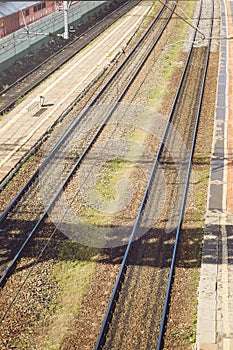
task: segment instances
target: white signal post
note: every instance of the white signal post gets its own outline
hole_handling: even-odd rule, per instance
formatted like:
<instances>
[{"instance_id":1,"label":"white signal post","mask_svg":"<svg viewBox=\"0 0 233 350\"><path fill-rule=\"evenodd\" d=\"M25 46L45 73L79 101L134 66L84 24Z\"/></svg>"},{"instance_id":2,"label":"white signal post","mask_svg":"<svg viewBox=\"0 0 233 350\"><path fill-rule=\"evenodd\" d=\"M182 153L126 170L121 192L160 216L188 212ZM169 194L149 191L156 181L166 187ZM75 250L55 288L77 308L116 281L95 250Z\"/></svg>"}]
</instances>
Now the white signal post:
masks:
<instances>
[{"instance_id":1,"label":"white signal post","mask_svg":"<svg viewBox=\"0 0 233 350\"><path fill-rule=\"evenodd\" d=\"M64 17L64 30L63 37L64 39L68 39L69 38L68 23L68 1L63 1L63 5Z\"/></svg>"}]
</instances>

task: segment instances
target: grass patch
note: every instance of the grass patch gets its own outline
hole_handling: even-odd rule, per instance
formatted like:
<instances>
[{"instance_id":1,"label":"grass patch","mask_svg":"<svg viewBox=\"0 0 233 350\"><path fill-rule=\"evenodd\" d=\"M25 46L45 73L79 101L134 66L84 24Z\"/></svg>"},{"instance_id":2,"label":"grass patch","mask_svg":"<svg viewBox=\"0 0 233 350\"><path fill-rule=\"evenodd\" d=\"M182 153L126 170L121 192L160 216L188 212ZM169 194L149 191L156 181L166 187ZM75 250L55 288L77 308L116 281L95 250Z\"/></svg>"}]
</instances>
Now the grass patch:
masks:
<instances>
[{"instance_id":1,"label":"grass patch","mask_svg":"<svg viewBox=\"0 0 233 350\"><path fill-rule=\"evenodd\" d=\"M79 211L82 221L90 225L96 226L109 227L113 224L114 220L114 213L118 205L119 198L123 198L127 190L127 183L125 182L133 171L135 165L125 159L115 159L105 163L98 177L96 182L95 187L90 190L89 197L90 201L97 202L95 201L100 201L101 205L101 209L97 210L94 206L85 206ZM117 188L117 185L120 181L120 188Z\"/></svg>"},{"instance_id":2,"label":"grass patch","mask_svg":"<svg viewBox=\"0 0 233 350\"><path fill-rule=\"evenodd\" d=\"M3 120L3 119L6 115L6 113L1 114L3 115L0 114L0 121Z\"/></svg>"},{"instance_id":3,"label":"grass patch","mask_svg":"<svg viewBox=\"0 0 233 350\"><path fill-rule=\"evenodd\" d=\"M198 165L199 170L197 175L198 179L198 190L193 193L193 200L195 204L195 207L192 213L192 219L197 222L199 223L199 227L204 227L205 223L204 214L205 216L206 206L206 193L208 184L210 168L209 170L209 158L207 155L204 155L199 157L194 157L196 162L208 159L208 161L206 165Z\"/></svg>"},{"instance_id":4,"label":"grass patch","mask_svg":"<svg viewBox=\"0 0 233 350\"><path fill-rule=\"evenodd\" d=\"M157 71L159 70L161 75L162 75L162 79L159 79L159 85L149 90L148 93L149 100L148 107L156 110L157 111L160 109L165 97L169 94L169 88L170 80L173 74L179 65L179 60L182 46L186 36L187 32L188 24L181 20L178 20L176 28L176 32L167 43L167 44L164 50L164 55L161 59L159 63L156 67ZM194 4L190 2L185 6L187 6L186 13L187 18L191 18L194 12Z\"/></svg>"},{"instance_id":5,"label":"grass patch","mask_svg":"<svg viewBox=\"0 0 233 350\"><path fill-rule=\"evenodd\" d=\"M20 97L15 103L16 106L20 104L21 102L25 100L26 96L22 96L24 97Z\"/></svg>"},{"instance_id":6,"label":"grass patch","mask_svg":"<svg viewBox=\"0 0 233 350\"><path fill-rule=\"evenodd\" d=\"M46 349L51 350L60 349L60 348L65 337L74 324L76 315L77 315L82 298L93 274L95 270L96 259L98 259L99 249L83 246L71 240L65 240L60 243L58 257L51 278L59 287L59 292L56 299L56 303L51 306L51 310L44 315L42 315L39 327L39 334L34 341L37 345L37 350L42 350Z\"/></svg>"},{"instance_id":7,"label":"grass patch","mask_svg":"<svg viewBox=\"0 0 233 350\"><path fill-rule=\"evenodd\" d=\"M106 201L111 201L116 199L118 195L116 191L116 185L119 180L124 177L130 174L131 170L130 166L132 165L128 162L120 159L115 159L117 160L113 160L106 163L103 171L96 186L96 190L100 196L100 198Z\"/></svg>"},{"instance_id":8,"label":"grass patch","mask_svg":"<svg viewBox=\"0 0 233 350\"><path fill-rule=\"evenodd\" d=\"M155 108L155 106L157 111L161 106L164 100L164 99L169 92L169 88L170 80L173 74L176 70L179 63L181 44L176 44L178 45L173 46L169 49L167 49L167 53L166 54L161 60L159 69L160 69L163 79L160 79L159 83L156 87L151 89L148 91L148 95L149 99L148 108Z\"/></svg>"},{"instance_id":9,"label":"grass patch","mask_svg":"<svg viewBox=\"0 0 233 350\"><path fill-rule=\"evenodd\" d=\"M129 151L123 158L119 158L112 160L106 162L102 168L96 180L96 183L89 192L89 201L93 203L100 202L101 206L100 210L95 209L95 206L83 206L79 211L79 217L81 217L83 222L95 226L103 226L108 227L113 224L115 217L114 213L119 211L119 206L122 198L127 197L128 183L129 179L137 167L136 163L143 155L142 153L143 147L141 147L148 137L148 133L140 128L137 128L125 137L129 144ZM144 122L146 122L146 115L143 116Z\"/></svg>"},{"instance_id":10,"label":"grass patch","mask_svg":"<svg viewBox=\"0 0 233 350\"><path fill-rule=\"evenodd\" d=\"M30 163L35 159L35 155L34 154L30 156L20 167L17 173L18 174L20 174L26 170L27 170L28 167L30 167Z\"/></svg>"},{"instance_id":11,"label":"grass patch","mask_svg":"<svg viewBox=\"0 0 233 350\"><path fill-rule=\"evenodd\" d=\"M194 344L196 341L196 335L197 315L197 311L198 301L196 297L193 302L193 307L191 323L188 330L184 335L184 339L186 339L187 340L189 344ZM190 291L193 295L198 289L199 280L200 276L199 271L198 269L194 269L192 275L192 279L190 285ZM199 267L200 265L201 259L201 255L200 254L197 258L197 263Z\"/></svg>"}]
</instances>

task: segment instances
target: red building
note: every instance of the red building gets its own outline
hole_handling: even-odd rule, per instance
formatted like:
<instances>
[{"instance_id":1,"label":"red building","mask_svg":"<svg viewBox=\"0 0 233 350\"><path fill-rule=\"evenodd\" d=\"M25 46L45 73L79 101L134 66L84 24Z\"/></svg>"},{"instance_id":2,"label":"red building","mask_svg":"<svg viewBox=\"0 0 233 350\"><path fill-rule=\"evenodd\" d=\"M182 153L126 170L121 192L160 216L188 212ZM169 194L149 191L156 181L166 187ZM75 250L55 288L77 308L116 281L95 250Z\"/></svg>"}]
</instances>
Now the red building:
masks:
<instances>
[{"instance_id":1,"label":"red building","mask_svg":"<svg viewBox=\"0 0 233 350\"><path fill-rule=\"evenodd\" d=\"M48 15L57 10L59 5L60 1L19 1L11 2L13 1L7 2L8 1L0 3L0 38L12 33L21 28L28 25Z\"/></svg>"}]
</instances>

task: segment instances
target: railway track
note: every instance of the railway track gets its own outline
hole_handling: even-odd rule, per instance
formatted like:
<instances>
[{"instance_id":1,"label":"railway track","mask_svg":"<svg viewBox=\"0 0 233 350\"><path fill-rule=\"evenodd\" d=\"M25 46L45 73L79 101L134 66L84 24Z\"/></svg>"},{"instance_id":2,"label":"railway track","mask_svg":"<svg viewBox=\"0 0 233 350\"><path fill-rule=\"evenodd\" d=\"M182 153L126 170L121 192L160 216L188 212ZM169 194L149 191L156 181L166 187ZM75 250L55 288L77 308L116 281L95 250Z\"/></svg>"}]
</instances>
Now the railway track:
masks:
<instances>
[{"instance_id":1,"label":"railway track","mask_svg":"<svg viewBox=\"0 0 233 350\"><path fill-rule=\"evenodd\" d=\"M197 47L193 44L190 50L176 96L170 113L169 118L148 183L129 241L109 304L96 345L94 350L105 349L161 349L163 345L163 338L167 319L172 282L180 230L184 213L192 161L205 82L210 50L210 39L208 45ZM155 225L150 225L162 197L167 197L164 209ZM160 164L171 186L166 186L168 193L164 193ZM208 25L209 29L208 37L211 37L213 21L213 7L209 17ZM202 7L200 8L198 28L202 28L203 24L207 25L205 18L201 19ZM140 230L148 231L141 237ZM194 41L199 39L196 31ZM178 135L182 135L182 143ZM175 150L174 155L170 150Z\"/></svg>"},{"instance_id":2,"label":"railway track","mask_svg":"<svg viewBox=\"0 0 233 350\"><path fill-rule=\"evenodd\" d=\"M95 349L104 348L112 349L117 348L136 348L153 347L161 348L165 324L175 258L175 252L179 237L179 230L172 230L177 223L179 229L181 225L188 182L186 182L190 168L202 95L204 78L208 54L208 50L205 46L198 48L193 46L190 52L175 101L169 117L169 122L160 145L151 175L152 184L148 184L140 209L142 216L137 217L121 268L100 335ZM30 240L40 228L50 209L43 211L43 204L39 194L39 204L36 208L34 198L38 195L39 181L44 181L43 172L52 175L60 159L64 158L64 154L56 152L62 149L65 154L70 151L72 143L72 137L79 142L66 161L66 170L61 188L62 190L66 181L72 174L92 148L92 143L96 141L113 113L117 107L115 102L120 101L123 96L123 90L127 91L130 79L134 80L128 68L124 71L124 63L121 72L124 83L112 81L108 82L101 92L104 95L96 97L81 115L77 123L71 126L64 137L49 155L32 181L22 191L1 216L2 238L9 227L9 236L12 235L9 246L5 246L5 250L13 254L7 258L8 269L2 272L1 284L4 285L18 262ZM161 164L171 185L167 198L170 198L169 206L175 208L171 214L167 205L157 225L151 229L151 209L159 202L161 195L161 173L157 171L158 163ZM98 123L93 120L91 136L83 132L87 127L85 117L89 115L89 123L91 110L97 101L103 103L108 104L112 107L103 115L103 109L100 114L93 113L99 118ZM132 52L132 71L137 72L145 59L150 53L151 49L146 49L138 57L138 66L135 67L135 57ZM18 292L8 304L3 306L1 317L1 321L6 318ZM48 188L54 200L60 194L51 182ZM174 125L182 139L182 145L185 145L185 152L179 148L181 141L170 125ZM30 226L25 227L18 212L25 213L24 220L30 220ZM142 227L149 232L133 242ZM168 228L164 226L164 221L168 222L172 215L173 219ZM44 240L36 248L40 251L44 250ZM167 150L178 150L177 157L172 153L173 158ZM18 243L24 241L23 245L15 256L15 252L18 248ZM111 94L107 98L106 91L114 91L115 100ZM154 33L146 42L155 42ZM22 234L26 231L30 232L26 241ZM77 138L77 131L76 127L80 128L80 133L83 137ZM194 74L193 67L202 67L197 75L197 68ZM161 13L162 17L171 13L165 10ZM33 205L35 216L31 217L32 211L30 201ZM49 200L47 205L53 207L53 201ZM51 228L49 235L53 234L55 228ZM163 27L167 21L163 18ZM66 136L70 137L66 144ZM99 125L100 117L103 124ZM15 241L15 235L19 235ZM166 245L166 251L162 248ZM115 77L119 78L118 72ZM27 192L28 198L24 197ZM193 98L183 98L189 96Z\"/></svg>"},{"instance_id":3,"label":"railway track","mask_svg":"<svg viewBox=\"0 0 233 350\"><path fill-rule=\"evenodd\" d=\"M118 103L123 97L158 41L169 21L175 8L175 2L171 8L163 7L150 26L144 35L98 94L84 111L79 115L77 119L69 128L61 139L47 157L33 177L11 203L1 215L0 221L2 254L1 255L1 276L0 283L2 288L7 282L10 276L28 247L29 243L35 236L39 237L34 252L36 256L40 255L44 251L45 247L50 240L50 236L56 234L54 228L44 237L39 236L41 226L49 213L54 208L54 204L61 194L72 176L96 141L116 108ZM1 322L5 319L18 294L17 290L10 302L3 305L1 316ZM58 182L54 177L57 172L58 165L63 156L66 160L65 170L62 175L62 182L59 183L60 179L58 175ZM93 112L93 107L98 103L104 103L109 107L104 110L100 109L99 113ZM41 198L40 187L45 189L45 197ZM88 126L92 128L91 134L84 132ZM75 150L69 151L74 139L75 141ZM68 152L70 157L64 157ZM22 288L23 283L18 288ZM23 267L17 267L21 270ZM36 257L33 261L37 261Z\"/></svg>"},{"instance_id":4,"label":"railway track","mask_svg":"<svg viewBox=\"0 0 233 350\"><path fill-rule=\"evenodd\" d=\"M77 37L61 49L25 75L20 78L14 83L4 90L0 92L0 115L5 113L14 106L16 102L27 94L49 76L53 73L74 56L111 25L125 14L132 8L142 0L136 0L134 1L128 1L119 7L119 8L92 27L78 37Z\"/></svg>"},{"instance_id":5,"label":"railway track","mask_svg":"<svg viewBox=\"0 0 233 350\"><path fill-rule=\"evenodd\" d=\"M35 133L31 134L35 144L31 147L27 142L28 138L26 137L26 141L18 150L18 160L13 168L8 172L6 171L0 182L0 192L9 182L25 162L33 155L34 155L41 146L51 134L53 129L62 122L63 126L67 121L67 125L72 123L73 119L75 119L78 112L88 104L104 83L119 65L125 56L124 52L118 52L117 56L114 57L107 67L106 66L99 72L97 76L94 73L92 79L87 79L87 86L84 81L84 90L81 90L73 99L67 100L71 102L66 104L67 106L64 111L61 107L60 112L55 112L54 121L47 129L43 129L43 124L41 129L46 131L41 134L41 138L35 137ZM126 44L125 49L128 53L130 47L132 47L138 38L144 31L142 27L144 23L143 16L137 27L131 37ZM34 103L30 104L30 96L27 96L26 101L27 104L29 100L29 105L27 108L28 114L38 116L41 112L45 118L47 107L38 109L37 98L36 96ZM150 6L147 6L148 2L142 2L131 13L130 17L141 8L147 8L147 11L150 11ZM7 159L11 162L11 155L14 163L14 152L11 154L7 155L5 159L3 158L2 162L3 168L1 168L2 174L4 171L4 166L6 170L6 163ZM62 67L61 74L61 79L65 79L62 73L66 68ZM33 114L33 109L38 110L38 115L37 112ZM79 84L76 76L76 82L79 87ZM3 152L4 155L4 144L2 144ZM21 105L16 107L19 111ZM9 115L5 119L11 119ZM38 129L35 124L35 131ZM127 17L123 21L128 21ZM117 26L113 26L112 31ZM86 52L81 52L81 56ZM31 97L35 93L33 90ZM149 21L153 20L150 16ZM13 115L17 116L12 110ZM63 93L66 94L66 88ZM22 108L23 110L24 103L23 101ZM107 35L107 31L103 36ZM87 51L91 49L87 47ZM78 60L74 56L74 60ZM72 86L70 82L70 90ZM62 85L60 89L63 89ZM30 119L29 124L30 126Z\"/></svg>"}]
</instances>

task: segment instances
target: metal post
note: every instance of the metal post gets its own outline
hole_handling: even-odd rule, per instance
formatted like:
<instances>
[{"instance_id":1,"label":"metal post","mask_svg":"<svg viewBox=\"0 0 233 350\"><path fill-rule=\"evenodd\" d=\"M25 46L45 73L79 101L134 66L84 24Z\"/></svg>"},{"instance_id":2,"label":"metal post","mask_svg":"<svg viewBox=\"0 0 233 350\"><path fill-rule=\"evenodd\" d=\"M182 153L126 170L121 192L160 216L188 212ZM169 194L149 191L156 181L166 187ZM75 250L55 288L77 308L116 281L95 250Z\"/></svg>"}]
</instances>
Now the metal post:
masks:
<instances>
[{"instance_id":1,"label":"metal post","mask_svg":"<svg viewBox=\"0 0 233 350\"><path fill-rule=\"evenodd\" d=\"M68 1L63 1L63 5L64 17L64 32L63 37L64 39L68 39L69 38L68 25Z\"/></svg>"},{"instance_id":2,"label":"metal post","mask_svg":"<svg viewBox=\"0 0 233 350\"><path fill-rule=\"evenodd\" d=\"M44 96L40 96L39 99L39 105L41 108L44 104L45 98Z\"/></svg>"}]
</instances>

